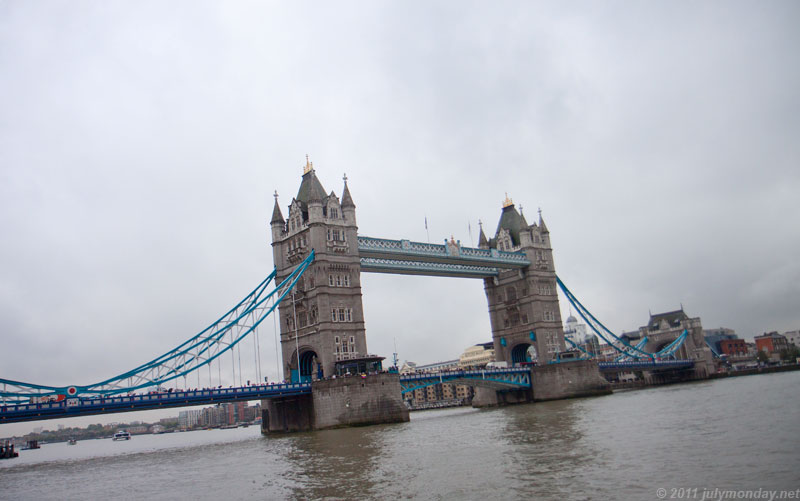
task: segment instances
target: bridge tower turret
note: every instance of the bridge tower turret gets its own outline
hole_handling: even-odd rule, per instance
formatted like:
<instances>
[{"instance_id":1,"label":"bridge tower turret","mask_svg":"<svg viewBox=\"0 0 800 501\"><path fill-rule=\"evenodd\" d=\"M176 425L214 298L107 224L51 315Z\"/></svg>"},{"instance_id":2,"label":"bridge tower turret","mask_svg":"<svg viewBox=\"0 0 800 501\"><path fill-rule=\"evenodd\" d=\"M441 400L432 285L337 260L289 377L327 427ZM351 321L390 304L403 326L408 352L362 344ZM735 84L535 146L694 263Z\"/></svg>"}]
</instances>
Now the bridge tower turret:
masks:
<instances>
[{"instance_id":1,"label":"bridge tower turret","mask_svg":"<svg viewBox=\"0 0 800 501\"><path fill-rule=\"evenodd\" d=\"M481 240L481 246L506 251L520 251L526 254L531 264L524 269L501 271L497 277L484 279L485 292L488 300L496 360L514 363L529 361L546 362L553 359L557 353L566 350L557 292L556 277L549 232L539 211L539 222L529 225L521 211L517 211L511 199L506 197L494 238L485 241L485 235Z\"/></svg>"},{"instance_id":2,"label":"bridge tower turret","mask_svg":"<svg viewBox=\"0 0 800 501\"><path fill-rule=\"evenodd\" d=\"M332 191L328 195L316 175L312 163L307 160L299 190L289 206L288 217L284 220L276 198L271 222L273 257L277 271L276 280L280 283L314 248L316 257L296 285L294 297L290 295L279 305L279 312L284 378L288 380L310 380L321 375L326 376L333 374L335 361L364 357L367 352L360 280L361 269L357 243L357 229L354 204L347 185L346 176L342 202Z\"/></svg>"}]
</instances>

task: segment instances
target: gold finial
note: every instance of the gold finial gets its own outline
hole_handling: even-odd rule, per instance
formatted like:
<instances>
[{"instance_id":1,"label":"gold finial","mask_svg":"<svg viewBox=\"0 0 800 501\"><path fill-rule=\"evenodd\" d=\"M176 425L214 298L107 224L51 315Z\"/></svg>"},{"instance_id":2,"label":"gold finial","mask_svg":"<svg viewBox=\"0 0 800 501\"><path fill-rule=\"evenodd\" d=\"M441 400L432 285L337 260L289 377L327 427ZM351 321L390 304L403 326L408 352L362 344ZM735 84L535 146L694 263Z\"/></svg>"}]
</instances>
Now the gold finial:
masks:
<instances>
[{"instance_id":1,"label":"gold finial","mask_svg":"<svg viewBox=\"0 0 800 501\"><path fill-rule=\"evenodd\" d=\"M506 191L506 196L504 201L503 204L503 208L505 208L513 205L513 201L508 196L507 192Z\"/></svg>"},{"instance_id":2,"label":"gold finial","mask_svg":"<svg viewBox=\"0 0 800 501\"><path fill-rule=\"evenodd\" d=\"M343 180L346 186L348 180L348 176L347 178L346 173L344 173L343 176Z\"/></svg>"},{"instance_id":3,"label":"gold finial","mask_svg":"<svg viewBox=\"0 0 800 501\"><path fill-rule=\"evenodd\" d=\"M273 195L275 199L276 203L277 203L278 198L278 194L277 190L275 190Z\"/></svg>"},{"instance_id":4,"label":"gold finial","mask_svg":"<svg viewBox=\"0 0 800 501\"><path fill-rule=\"evenodd\" d=\"M308 154L306 154L306 166L305 164L303 173L304 175L310 172L313 168L313 163L310 162Z\"/></svg>"}]
</instances>

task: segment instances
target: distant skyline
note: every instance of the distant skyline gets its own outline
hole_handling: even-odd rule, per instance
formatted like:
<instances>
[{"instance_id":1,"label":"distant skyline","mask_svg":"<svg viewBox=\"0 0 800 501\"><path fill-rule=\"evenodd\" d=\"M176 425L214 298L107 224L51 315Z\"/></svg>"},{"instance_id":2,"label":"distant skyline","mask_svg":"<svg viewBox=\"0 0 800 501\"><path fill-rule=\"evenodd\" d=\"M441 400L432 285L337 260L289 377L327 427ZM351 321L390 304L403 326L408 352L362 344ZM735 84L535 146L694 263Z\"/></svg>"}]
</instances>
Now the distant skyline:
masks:
<instances>
[{"instance_id":1,"label":"distant skyline","mask_svg":"<svg viewBox=\"0 0 800 501\"><path fill-rule=\"evenodd\" d=\"M479 219L492 237L506 192L532 221L539 207L550 231L557 273L590 311L615 332L637 329L652 313L683 309L707 328L729 327L748 340L761 332L800 329L800 140L800 31L800 3L789 1L623 2L339 2L323 4L299 2L14 2L0 2L0 339L4 356L0 377L42 384L86 384L119 374L180 344L226 311L273 270L268 225L276 189L284 212L296 193L307 153L324 187L340 196L346 172L362 235L437 242L452 237L476 246ZM396 344L400 359L424 364L457 357L467 346L492 339L481 280L363 274L363 298L369 351L390 358ZM271 381L279 377L271 320L260 329L262 357Z\"/></svg>"}]
</instances>

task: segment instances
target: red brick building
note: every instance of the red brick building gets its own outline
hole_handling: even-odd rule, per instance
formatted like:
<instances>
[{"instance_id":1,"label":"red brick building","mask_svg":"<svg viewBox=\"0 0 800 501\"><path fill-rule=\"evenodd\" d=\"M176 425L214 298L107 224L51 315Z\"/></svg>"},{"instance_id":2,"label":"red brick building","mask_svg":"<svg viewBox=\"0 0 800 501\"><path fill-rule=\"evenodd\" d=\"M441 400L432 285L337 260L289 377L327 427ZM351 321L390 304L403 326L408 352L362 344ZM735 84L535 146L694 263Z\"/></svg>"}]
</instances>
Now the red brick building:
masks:
<instances>
[{"instance_id":1,"label":"red brick building","mask_svg":"<svg viewBox=\"0 0 800 501\"><path fill-rule=\"evenodd\" d=\"M756 349L759 351L763 351L768 354L779 353L783 350L788 349L788 343L786 337L781 335L776 332L772 332L770 333L766 333L760 336L756 336L754 339L756 344Z\"/></svg>"},{"instance_id":2,"label":"red brick building","mask_svg":"<svg viewBox=\"0 0 800 501\"><path fill-rule=\"evenodd\" d=\"M719 342L720 349L720 353L730 356L746 356L748 353L748 348L745 340L741 339L726 339Z\"/></svg>"}]
</instances>

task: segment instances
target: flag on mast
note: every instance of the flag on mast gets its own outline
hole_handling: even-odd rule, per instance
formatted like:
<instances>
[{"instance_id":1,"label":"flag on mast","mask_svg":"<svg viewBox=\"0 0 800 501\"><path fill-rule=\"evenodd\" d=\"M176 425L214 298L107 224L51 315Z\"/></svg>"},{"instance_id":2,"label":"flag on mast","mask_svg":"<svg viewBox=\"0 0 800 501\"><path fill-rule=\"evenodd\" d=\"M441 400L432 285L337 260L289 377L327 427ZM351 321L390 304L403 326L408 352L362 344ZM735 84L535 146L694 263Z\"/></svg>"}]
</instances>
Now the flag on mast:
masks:
<instances>
[{"instance_id":1,"label":"flag on mast","mask_svg":"<svg viewBox=\"0 0 800 501\"><path fill-rule=\"evenodd\" d=\"M425 226L427 237L428 243L430 243L430 237L429 233L428 228L427 216L425 214L424 222L425 220Z\"/></svg>"}]
</instances>

